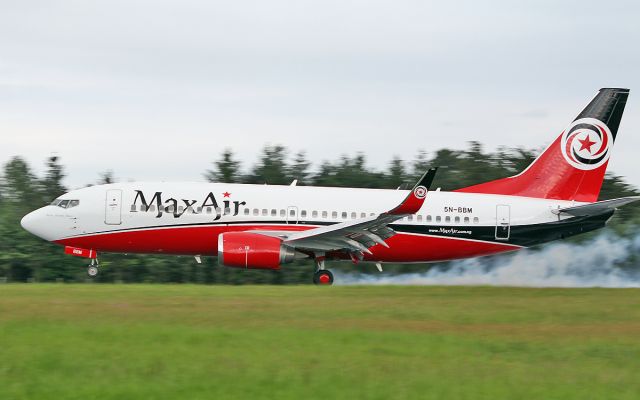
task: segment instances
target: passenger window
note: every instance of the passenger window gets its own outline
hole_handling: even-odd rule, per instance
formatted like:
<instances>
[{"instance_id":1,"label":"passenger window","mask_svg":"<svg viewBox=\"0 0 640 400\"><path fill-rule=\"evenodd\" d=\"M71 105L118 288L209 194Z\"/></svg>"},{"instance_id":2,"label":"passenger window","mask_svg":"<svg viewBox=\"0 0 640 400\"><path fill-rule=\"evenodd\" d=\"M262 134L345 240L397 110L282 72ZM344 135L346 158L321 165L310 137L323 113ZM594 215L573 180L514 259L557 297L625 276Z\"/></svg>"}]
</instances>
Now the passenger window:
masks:
<instances>
[{"instance_id":1,"label":"passenger window","mask_svg":"<svg viewBox=\"0 0 640 400\"><path fill-rule=\"evenodd\" d=\"M296 210L292 208L289 213L289 214L291 217L295 217L296 213Z\"/></svg>"},{"instance_id":2,"label":"passenger window","mask_svg":"<svg viewBox=\"0 0 640 400\"><path fill-rule=\"evenodd\" d=\"M479 223L479 219L478 217L474 217L473 220L473 221L475 224Z\"/></svg>"},{"instance_id":3,"label":"passenger window","mask_svg":"<svg viewBox=\"0 0 640 400\"><path fill-rule=\"evenodd\" d=\"M231 214L231 211L229 207L225 207L224 212L225 215L227 215Z\"/></svg>"},{"instance_id":4,"label":"passenger window","mask_svg":"<svg viewBox=\"0 0 640 400\"><path fill-rule=\"evenodd\" d=\"M357 217L357 213L356 212L352 212L351 214L351 218L354 219L358 218Z\"/></svg>"},{"instance_id":5,"label":"passenger window","mask_svg":"<svg viewBox=\"0 0 640 400\"><path fill-rule=\"evenodd\" d=\"M253 214L254 216L258 216L259 214L259 209L254 208L253 210Z\"/></svg>"},{"instance_id":6,"label":"passenger window","mask_svg":"<svg viewBox=\"0 0 640 400\"><path fill-rule=\"evenodd\" d=\"M426 217L426 221L429 222L433 221L432 220L432 216L431 215L427 215Z\"/></svg>"},{"instance_id":7,"label":"passenger window","mask_svg":"<svg viewBox=\"0 0 640 400\"><path fill-rule=\"evenodd\" d=\"M250 214L250 210L247 208L245 208L244 211L244 215L247 216Z\"/></svg>"},{"instance_id":8,"label":"passenger window","mask_svg":"<svg viewBox=\"0 0 640 400\"><path fill-rule=\"evenodd\" d=\"M153 212L155 212L155 205L151 205L148 207L148 211Z\"/></svg>"},{"instance_id":9,"label":"passenger window","mask_svg":"<svg viewBox=\"0 0 640 400\"><path fill-rule=\"evenodd\" d=\"M145 212L146 211L145 206L146 205L142 204L140 206L140 210L141 212Z\"/></svg>"},{"instance_id":10,"label":"passenger window","mask_svg":"<svg viewBox=\"0 0 640 400\"><path fill-rule=\"evenodd\" d=\"M307 211L306 210L302 210L301 212L301 216L302 218L306 218L307 214Z\"/></svg>"},{"instance_id":11,"label":"passenger window","mask_svg":"<svg viewBox=\"0 0 640 400\"><path fill-rule=\"evenodd\" d=\"M318 211L315 211L315 209L312 213L312 218L317 218L318 216Z\"/></svg>"},{"instance_id":12,"label":"passenger window","mask_svg":"<svg viewBox=\"0 0 640 400\"><path fill-rule=\"evenodd\" d=\"M365 218L366 217L366 213L364 212L363 211L360 215L361 218Z\"/></svg>"},{"instance_id":13,"label":"passenger window","mask_svg":"<svg viewBox=\"0 0 640 400\"><path fill-rule=\"evenodd\" d=\"M281 217L285 217L286 215L286 211L283 209L280 210L280 215Z\"/></svg>"},{"instance_id":14,"label":"passenger window","mask_svg":"<svg viewBox=\"0 0 640 400\"><path fill-rule=\"evenodd\" d=\"M457 216L455 218L455 223L460 223L460 218L461 217Z\"/></svg>"},{"instance_id":15,"label":"passenger window","mask_svg":"<svg viewBox=\"0 0 640 400\"><path fill-rule=\"evenodd\" d=\"M217 214L221 214L221 209L220 207L216 207L215 209Z\"/></svg>"},{"instance_id":16,"label":"passenger window","mask_svg":"<svg viewBox=\"0 0 640 400\"><path fill-rule=\"evenodd\" d=\"M137 212L137 209L135 204L132 204L130 210L132 212ZM142 205L141 207L141 212L142 210Z\"/></svg>"},{"instance_id":17,"label":"passenger window","mask_svg":"<svg viewBox=\"0 0 640 400\"><path fill-rule=\"evenodd\" d=\"M421 215L417 215L417 220L418 222L422 222L423 218L423 216Z\"/></svg>"},{"instance_id":18,"label":"passenger window","mask_svg":"<svg viewBox=\"0 0 640 400\"><path fill-rule=\"evenodd\" d=\"M322 218L328 218L328 212L326 211L322 211Z\"/></svg>"},{"instance_id":19,"label":"passenger window","mask_svg":"<svg viewBox=\"0 0 640 400\"><path fill-rule=\"evenodd\" d=\"M448 223L452 222L451 221L451 217L450 216L446 216L445 218L445 222Z\"/></svg>"},{"instance_id":20,"label":"passenger window","mask_svg":"<svg viewBox=\"0 0 640 400\"><path fill-rule=\"evenodd\" d=\"M469 217L464 217L464 223L469 223Z\"/></svg>"},{"instance_id":21,"label":"passenger window","mask_svg":"<svg viewBox=\"0 0 640 400\"><path fill-rule=\"evenodd\" d=\"M277 211L276 209L272 209L271 212L271 216L275 216L273 217L277 216Z\"/></svg>"},{"instance_id":22,"label":"passenger window","mask_svg":"<svg viewBox=\"0 0 640 400\"><path fill-rule=\"evenodd\" d=\"M202 207L197 207L197 213L202 213L202 209L203 211Z\"/></svg>"},{"instance_id":23,"label":"passenger window","mask_svg":"<svg viewBox=\"0 0 640 400\"><path fill-rule=\"evenodd\" d=\"M441 216L436 216L435 221L437 222L441 222Z\"/></svg>"},{"instance_id":24,"label":"passenger window","mask_svg":"<svg viewBox=\"0 0 640 400\"><path fill-rule=\"evenodd\" d=\"M332 214L332 218L336 219L338 217L338 213L335 211L333 211Z\"/></svg>"},{"instance_id":25,"label":"passenger window","mask_svg":"<svg viewBox=\"0 0 640 400\"><path fill-rule=\"evenodd\" d=\"M178 212L180 213L183 212L184 208L183 206L179 206L178 208Z\"/></svg>"},{"instance_id":26,"label":"passenger window","mask_svg":"<svg viewBox=\"0 0 640 400\"><path fill-rule=\"evenodd\" d=\"M266 209L262 209L262 216L268 216L268 210Z\"/></svg>"},{"instance_id":27,"label":"passenger window","mask_svg":"<svg viewBox=\"0 0 640 400\"><path fill-rule=\"evenodd\" d=\"M342 212L341 215L342 219L347 219L347 212Z\"/></svg>"},{"instance_id":28,"label":"passenger window","mask_svg":"<svg viewBox=\"0 0 640 400\"><path fill-rule=\"evenodd\" d=\"M212 212L212 208L211 207L207 207L206 209L206 213L209 214L213 213Z\"/></svg>"},{"instance_id":29,"label":"passenger window","mask_svg":"<svg viewBox=\"0 0 640 400\"><path fill-rule=\"evenodd\" d=\"M413 215L409 215L407 218L408 221L413 221Z\"/></svg>"}]
</instances>

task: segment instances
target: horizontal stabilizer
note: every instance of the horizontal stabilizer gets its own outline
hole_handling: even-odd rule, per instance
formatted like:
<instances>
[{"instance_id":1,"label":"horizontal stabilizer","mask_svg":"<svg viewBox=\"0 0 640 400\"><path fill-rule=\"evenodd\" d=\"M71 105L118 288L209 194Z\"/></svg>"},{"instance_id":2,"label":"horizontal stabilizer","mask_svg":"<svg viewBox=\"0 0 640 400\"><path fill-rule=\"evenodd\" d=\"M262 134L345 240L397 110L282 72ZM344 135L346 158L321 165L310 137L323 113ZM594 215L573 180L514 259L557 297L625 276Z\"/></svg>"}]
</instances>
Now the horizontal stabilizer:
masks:
<instances>
[{"instance_id":1,"label":"horizontal stabilizer","mask_svg":"<svg viewBox=\"0 0 640 400\"><path fill-rule=\"evenodd\" d=\"M636 201L640 201L640 196L632 196L630 197L626 197L601 201L593 203L572 207L564 208L557 210L561 213L565 213L574 216L585 216L598 215Z\"/></svg>"}]
</instances>

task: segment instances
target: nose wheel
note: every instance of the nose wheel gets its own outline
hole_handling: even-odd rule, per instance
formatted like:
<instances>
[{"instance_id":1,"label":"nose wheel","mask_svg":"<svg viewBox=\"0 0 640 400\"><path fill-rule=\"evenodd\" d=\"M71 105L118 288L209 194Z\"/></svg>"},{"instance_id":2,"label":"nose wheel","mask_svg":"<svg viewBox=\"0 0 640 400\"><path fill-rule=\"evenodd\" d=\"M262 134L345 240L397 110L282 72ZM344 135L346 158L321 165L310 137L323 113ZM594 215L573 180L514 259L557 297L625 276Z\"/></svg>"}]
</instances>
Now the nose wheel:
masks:
<instances>
[{"instance_id":1,"label":"nose wheel","mask_svg":"<svg viewBox=\"0 0 640 400\"><path fill-rule=\"evenodd\" d=\"M97 259L92 259L91 262L92 263L88 266L87 271L88 276L92 278L98 275L99 271L99 265Z\"/></svg>"},{"instance_id":2,"label":"nose wheel","mask_svg":"<svg viewBox=\"0 0 640 400\"><path fill-rule=\"evenodd\" d=\"M313 280L314 284L319 285L332 285L334 280L333 274L328 270L319 270L314 273Z\"/></svg>"}]
</instances>

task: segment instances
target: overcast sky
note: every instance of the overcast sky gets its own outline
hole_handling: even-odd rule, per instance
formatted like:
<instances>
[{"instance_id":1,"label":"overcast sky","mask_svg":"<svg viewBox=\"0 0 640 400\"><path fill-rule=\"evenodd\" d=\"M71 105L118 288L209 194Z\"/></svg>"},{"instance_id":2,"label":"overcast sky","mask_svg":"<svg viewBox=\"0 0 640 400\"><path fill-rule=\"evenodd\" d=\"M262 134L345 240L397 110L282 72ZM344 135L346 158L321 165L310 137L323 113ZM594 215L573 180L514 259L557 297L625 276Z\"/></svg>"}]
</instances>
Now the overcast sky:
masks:
<instances>
[{"instance_id":1,"label":"overcast sky","mask_svg":"<svg viewBox=\"0 0 640 400\"><path fill-rule=\"evenodd\" d=\"M66 184L72 188L97 181L99 173L111 169L119 180L198 180L225 147L233 148L246 167L255 161L264 144L282 144L294 151L305 150L314 164L363 151L372 167L385 168L394 155L411 160L419 149L464 148L469 140L479 140L492 150L499 146L544 147L565 128L600 87L628 87L632 90L609 168L640 187L639 151L640 145L640 4L636 1L533 1L529 3L508 1L281 1L62 1L0 0L0 161L2 165L15 155L24 156L39 174L51 153L60 156L67 172Z\"/></svg>"}]
</instances>

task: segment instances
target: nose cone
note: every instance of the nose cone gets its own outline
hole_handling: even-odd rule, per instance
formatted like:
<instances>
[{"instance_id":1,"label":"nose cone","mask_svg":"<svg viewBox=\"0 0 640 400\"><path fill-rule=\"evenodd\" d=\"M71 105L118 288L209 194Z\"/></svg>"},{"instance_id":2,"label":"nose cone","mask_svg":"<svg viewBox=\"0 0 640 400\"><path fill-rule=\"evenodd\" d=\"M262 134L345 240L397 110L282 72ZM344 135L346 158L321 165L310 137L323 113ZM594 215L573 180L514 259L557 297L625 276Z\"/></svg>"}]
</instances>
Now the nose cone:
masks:
<instances>
[{"instance_id":1,"label":"nose cone","mask_svg":"<svg viewBox=\"0 0 640 400\"><path fill-rule=\"evenodd\" d=\"M20 223L22 227L22 228L31 233L34 234L34 229L36 225L36 215L37 211L35 211L28 214L23 217Z\"/></svg>"},{"instance_id":2,"label":"nose cone","mask_svg":"<svg viewBox=\"0 0 640 400\"><path fill-rule=\"evenodd\" d=\"M45 220L45 211L41 208L30 213L23 217L21 221L21 226L27 231L34 235L47 240L51 240L49 229Z\"/></svg>"}]
</instances>

